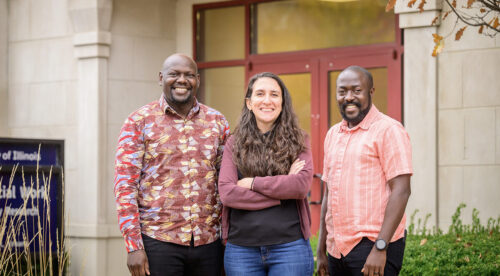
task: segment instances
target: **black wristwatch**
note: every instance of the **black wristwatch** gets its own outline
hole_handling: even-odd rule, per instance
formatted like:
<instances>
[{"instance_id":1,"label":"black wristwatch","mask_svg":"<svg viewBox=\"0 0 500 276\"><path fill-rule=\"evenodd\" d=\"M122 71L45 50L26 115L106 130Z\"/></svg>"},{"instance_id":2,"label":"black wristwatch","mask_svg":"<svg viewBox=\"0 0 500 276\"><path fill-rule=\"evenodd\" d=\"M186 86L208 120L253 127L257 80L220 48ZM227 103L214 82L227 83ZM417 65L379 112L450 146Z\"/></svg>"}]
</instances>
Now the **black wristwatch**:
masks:
<instances>
[{"instance_id":1,"label":"black wristwatch","mask_svg":"<svg viewBox=\"0 0 500 276\"><path fill-rule=\"evenodd\" d=\"M386 249L388 245L386 241L383 239L378 239L375 241L375 245L376 249L381 251Z\"/></svg>"}]
</instances>

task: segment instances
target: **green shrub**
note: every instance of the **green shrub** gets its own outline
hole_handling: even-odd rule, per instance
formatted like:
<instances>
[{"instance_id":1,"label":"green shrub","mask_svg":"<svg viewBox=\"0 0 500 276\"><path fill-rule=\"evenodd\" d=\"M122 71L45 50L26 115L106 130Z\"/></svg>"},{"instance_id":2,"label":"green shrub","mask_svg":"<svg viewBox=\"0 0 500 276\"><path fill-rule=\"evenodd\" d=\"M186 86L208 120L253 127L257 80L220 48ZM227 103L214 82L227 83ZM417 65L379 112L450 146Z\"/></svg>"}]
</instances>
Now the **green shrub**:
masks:
<instances>
[{"instance_id":1,"label":"green shrub","mask_svg":"<svg viewBox=\"0 0 500 276\"><path fill-rule=\"evenodd\" d=\"M427 229L426 225L430 215L426 216L424 220L418 219L415 226L414 218L418 210L411 215L409 225L402 271L399 275L500 275L500 216L496 220L490 218L486 225L481 225L479 218L479 211L473 208L471 225L464 225L460 217L462 209L466 207L462 202L452 217L452 223L446 235L440 229ZM316 255L317 236L312 236L311 244Z\"/></svg>"},{"instance_id":2,"label":"green shrub","mask_svg":"<svg viewBox=\"0 0 500 276\"><path fill-rule=\"evenodd\" d=\"M425 228L425 222L422 228L414 226L414 217L417 211L412 214L409 227L408 226L409 234L407 237L404 261L401 275L500 275L500 233L499 229L500 217L496 220L490 218L486 226L481 225L479 218L479 211L474 208L472 214L472 225L464 225L460 217L462 209L467 206L462 203L457 207L456 211L452 217L452 221L447 234L443 234L441 230L436 230L429 234Z\"/></svg>"}]
</instances>

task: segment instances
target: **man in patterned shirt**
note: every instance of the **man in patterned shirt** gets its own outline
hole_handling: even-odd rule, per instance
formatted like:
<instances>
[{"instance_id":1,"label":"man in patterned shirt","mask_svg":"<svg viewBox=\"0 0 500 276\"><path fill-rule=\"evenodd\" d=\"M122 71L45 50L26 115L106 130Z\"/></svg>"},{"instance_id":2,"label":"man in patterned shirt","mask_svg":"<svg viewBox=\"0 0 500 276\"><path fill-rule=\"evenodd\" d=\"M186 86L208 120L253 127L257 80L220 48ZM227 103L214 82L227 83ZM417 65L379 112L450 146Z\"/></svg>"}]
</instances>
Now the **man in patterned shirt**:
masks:
<instances>
[{"instance_id":1,"label":"man in patterned shirt","mask_svg":"<svg viewBox=\"0 0 500 276\"><path fill-rule=\"evenodd\" d=\"M222 266L222 254L223 249L220 239L220 223L221 205L217 189L217 177L224 144L229 133L228 123L221 113L198 102L196 96L200 81L196 63L184 54L173 54L166 59L159 74L159 83L163 91L160 99L150 103L133 112L126 120L122 128L118 143L115 165L115 192L120 230L124 237L128 254L127 265L132 275L220 275Z\"/></svg>"},{"instance_id":2,"label":"man in patterned shirt","mask_svg":"<svg viewBox=\"0 0 500 276\"><path fill-rule=\"evenodd\" d=\"M323 275L361 275L397 275L401 269L405 244L405 219L404 212L410 193L410 177L412 173L410 140L402 124L380 112L371 102L374 91L372 75L365 69L358 66L351 66L341 72L337 79L336 97L343 120L328 131L324 145L325 149L322 180L327 182L327 191L323 199L318 247L318 274Z\"/></svg>"}]
</instances>

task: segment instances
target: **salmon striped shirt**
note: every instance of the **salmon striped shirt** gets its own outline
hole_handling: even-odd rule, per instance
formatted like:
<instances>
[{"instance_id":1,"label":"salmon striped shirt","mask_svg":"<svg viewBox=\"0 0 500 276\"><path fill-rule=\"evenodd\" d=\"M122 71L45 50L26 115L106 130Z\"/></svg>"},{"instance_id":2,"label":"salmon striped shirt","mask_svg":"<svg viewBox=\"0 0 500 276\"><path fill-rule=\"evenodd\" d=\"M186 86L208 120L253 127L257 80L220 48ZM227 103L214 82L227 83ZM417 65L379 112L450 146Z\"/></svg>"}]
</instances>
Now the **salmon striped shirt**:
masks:
<instances>
[{"instance_id":1,"label":"salmon striped shirt","mask_svg":"<svg viewBox=\"0 0 500 276\"><path fill-rule=\"evenodd\" d=\"M358 125L349 129L345 120L335 125L329 130L325 139L324 148L325 152L324 157L323 181L327 181L329 190L327 214L325 218L327 230L327 250L333 257L338 258L346 256L364 236L375 242L381 229L387 203L391 192L388 181L397 176L405 174L412 174L411 153L411 147L409 137L401 123L378 111L373 104L368 114ZM391 242L403 237L404 233L406 217L404 215L395 232Z\"/></svg>"}]
</instances>

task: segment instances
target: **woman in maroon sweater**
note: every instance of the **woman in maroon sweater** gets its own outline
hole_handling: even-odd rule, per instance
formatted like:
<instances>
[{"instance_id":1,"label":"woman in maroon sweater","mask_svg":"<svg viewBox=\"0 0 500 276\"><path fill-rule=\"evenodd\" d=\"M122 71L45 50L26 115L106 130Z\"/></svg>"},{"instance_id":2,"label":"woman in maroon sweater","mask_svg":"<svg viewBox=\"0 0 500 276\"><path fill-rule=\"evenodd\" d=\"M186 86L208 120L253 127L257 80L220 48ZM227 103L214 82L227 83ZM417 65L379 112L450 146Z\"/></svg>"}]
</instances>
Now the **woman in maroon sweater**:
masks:
<instances>
[{"instance_id":1,"label":"woman in maroon sweater","mask_svg":"<svg viewBox=\"0 0 500 276\"><path fill-rule=\"evenodd\" d=\"M312 157L308 140L298 125L297 117L293 111L290 95L282 80L274 74L265 72L254 76L250 79L240 120L233 135L226 143L219 178L219 193L223 204L222 225L222 236L227 242L224 260L225 271L228 276L237 275L279 275L296 276L312 275L314 263L311 248L309 242L311 222L307 196L312 180L313 170Z\"/></svg>"}]
</instances>

